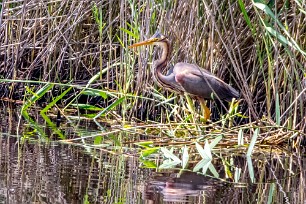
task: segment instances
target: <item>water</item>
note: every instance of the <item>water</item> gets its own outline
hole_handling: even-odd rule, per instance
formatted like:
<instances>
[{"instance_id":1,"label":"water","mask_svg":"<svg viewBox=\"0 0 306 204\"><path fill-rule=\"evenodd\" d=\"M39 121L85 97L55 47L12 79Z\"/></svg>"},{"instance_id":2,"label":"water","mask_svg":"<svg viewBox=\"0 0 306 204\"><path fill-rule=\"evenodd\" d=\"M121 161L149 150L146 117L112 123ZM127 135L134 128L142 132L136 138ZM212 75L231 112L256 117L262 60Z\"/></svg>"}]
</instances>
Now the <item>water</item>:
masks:
<instances>
[{"instance_id":1,"label":"water","mask_svg":"<svg viewBox=\"0 0 306 204\"><path fill-rule=\"evenodd\" d=\"M38 117L31 122L23 119L19 120L20 113L14 109L4 109L1 119L2 123L0 137L0 203L270 203L305 203L305 157L297 150L289 150L285 147L267 147L259 151L248 161L242 151L229 151L224 147L215 152L212 164L218 174L218 179L209 168L207 176L187 171L181 172L177 169L161 170L142 168L142 163L139 159L138 148L133 143L133 141L148 139L143 135L122 131L118 128L109 128L116 126L105 123L101 127L86 120L81 122L76 120L65 121L58 129L50 126L36 114L32 114L31 118ZM193 168L200 159L190 161L189 169ZM55 121L56 117L50 117L50 121ZM36 129L34 123L39 126L40 130Z\"/></svg>"}]
</instances>

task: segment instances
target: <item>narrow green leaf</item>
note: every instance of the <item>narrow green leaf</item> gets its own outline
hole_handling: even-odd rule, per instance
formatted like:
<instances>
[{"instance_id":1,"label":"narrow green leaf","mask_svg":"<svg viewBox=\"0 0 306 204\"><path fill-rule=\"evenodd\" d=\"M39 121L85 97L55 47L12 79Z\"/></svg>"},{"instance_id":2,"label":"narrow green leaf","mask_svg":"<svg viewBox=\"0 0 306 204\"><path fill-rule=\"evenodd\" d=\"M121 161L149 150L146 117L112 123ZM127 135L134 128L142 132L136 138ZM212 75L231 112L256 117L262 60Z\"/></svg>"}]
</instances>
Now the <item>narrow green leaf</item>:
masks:
<instances>
[{"instance_id":1,"label":"narrow green leaf","mask_svg":"<svg viewBox=\"0 0 306 204\"><path fill-rule=\"evenodd\" d=\"M279 43L280 41L283 45L293 47L292 43L287 40L282 34L277 31L270 25L266 22L264 22L265 28L268 32L279 40Z\"/></svg>"},{"instance_id":2,"label":"narrow green leaf","mask_svg":"<svg viewBox=\"0 0 306 204\"><path fill-rule=\"evenodd\" d=\"M46 142L50 140L50 139L51 138L47 137L46 132L42 127L41 125L36 122L36 121L31 118L26 110L22 110L21 113L24 118L27 122L31 124L31 125L35 132L36 131L35 135L39 135L40 136L40 140L44 142Z\"/></svg>"},{"instance_id":3,"label":"narrow green leaf","mask_svg":"<svg viewBox=\"0 0 306 204\"><path fill-rule=\"evenodd\" d=\"M233 176L232 177L231 167L234 166L233 162L234 164L232 157L229 162L225 160L223 160L223 164L226 177L227 178L232 178Z\"/></svg>"},{"instance_id":4,"label":"narrow green leaf","mask_svg":"<svg viewBox=\"0 0 306 204\"><path fill-rule=\"evenodd\" d=\"M258 128L255 130L250 143L247 151L247 156L251 156L252 152L258 137L259 133L259 128Z\"/></svg>"},{"instance_id":5,"label":"narrow green leaf","mask_svg":"<svg viewBox=\"0 0 306 204\"><path fill-rule=\"evenodd\" d=\"M53 122L45 113L41 111L40 114L42 118L43 118L46 123L49 129L50 128L51 128L54 135L55 134L59 136L57 137L63 140L67 139L65 134L62 133L61 129L58 128L54 122L53 124ZM50 132L49 135L51 135Z\"/></svg>"},{"instance_id":6,"label":"narrow green leaf","mask_svg":"<svg viewBox=\"0 0 306 204\"><path fill-rule=\"evenodd\" d=\"M154 143L152 142L154 141L143 141L145 142L141 142L133 143L136 145L142 147L148 148L152 148Z\"/></svg>"},{"instance_id":7,"label":"narrow green leaf","mask_svg":"<svg viewBox=\"0 0 306 204\"><path fill-rule=\"evenodd\" d=\"M196 145L196 147L199 153L203 159L208 159L209 157L208 156L205 152L201 145L197 143L195 143Z\"/></svg>"},{"instance_id":8,"label":"narrow green leaf","mask_svg":"<svg viewBox=\"0 0 306 204\"><path fill-rule=\"evenodd\" d=\"M50 83L46 84L36 92L35 93L31 98L30 100L32 104L33 103L39 99L48 91L52 88L53 88L54 84L48 84Z\"/></svg>"},{"instance_id":9,"label":"narrow green leaf","mask_svg":"<svg viewBox=\"0 0 306 204\"><path fill-rule=\"evenodd\" d=\"M144 166L144 167L149 168L157 168L157 165L152 161L148 160L144 160L142 159L141 161Z\"/></svg>"},{"instance_id":10,"label":"narrow green leaf","mask_svg":"<svg viewBox=\"0 0 306 204\"><path fill-rule=\"evenodd\" d=\"M95 96L100 96L104 99L107 99L107 93L106 95L105 91L94 89L90 89L92 90L85 90L81 93L84 95Z\"/></svg>"},{"instance_id":11,"label":"narrow green leaf","mask_svg":"<svg viewBox=\"0 0 306 204\"><path fill-rule=\"evenodd\" d=\"M267 204L275 203L273 201L273 196L275 193L275 183L271 183L268 196L268 200Z\"/></svg>"},{"instance_id":12,"label":"narrow green leaf","mask_svg":"<svg viewBox=\"0 0 306 204\"><path fill-rule=\"evenodd\" d=\"M238 183L240 178L241 172L241 168L239 168L235 167L235 171L234 178L235 183Z\"/></svg>"},{"instance_id":13,"label":"narrow green leaf","mask_svg":"<svg viewBox=\"0 0 306 204\"><path fill-rule=\"evenodd\" d=\"M208 157L208 159L212 160L212 158L211 149L209 145L208 140L205 140L204 151L205 153Z\"/></svg>"},{"instance_id":14,"label":"narrow green leaf","mask_svg":"<svg viewBox=\"0 0 306 204\"><path fill-rule=\"evenodd\" d=\"M211 160L207 160L207 163L203 166L202 171L203 174L205 175L208 169L211 164Z\"/></svg>"},{"instance_id":15,"label":"narrow green leaf","mask_svg":"<svg viewBox=\"0 0 306 204\"><path fill-rule=\"evenodd\" d=\"M189 159L188 147L185 145L183 148L182 164L182 168L185 169L187 166Z\"/></svg>"},{"instance_id":16,"label":"narrow green leaf","mask_svg":"<svg viewBox=\"0 0 306 204\"><path fill-rule=\"evenodd\" d=\"M274 14L270 8L266 5L262 3L258 2L253 2L254 6L261 10L273 19L290 40L289 42L285 37L270 26L268 26L262 19L262 21L265 25L266 30L276 37L279 41L288 45L292 47L297 50L304 55L306 55L306 52L300 48L300 47L296 41L291 36L287 29L283 25Z\"/></svg>"},{"instance_id":17,"label":"narrow green leaf","mask_svg":"<svg viewBox=\"0 0 306 204\"><path fill-rule=\"evenodd\" d=\"M254 35L255 31L253 27L250 19L245 8L245 6L242 0L238 0L238 3L241 10L243 14L245 20L248 26L251 30Z\"/></svg>"},{"instance_id":18,"label":"narrow green leaf","mask_svg":"<svg viewBox=\"0 0 306 204\"><path fill-rule=\"evenodd\" d=\"M54 84L48 83L46 84L36 92L32 94L34 95L22 106L22 110L25 111L34 103L39 99L47 92L51 89L53 88Z\"/></svg>"},{"instance_id":19,"label":"narrow green leaf","mask_svg":"<svg viewBox=\"0 0 306 204\"><path fill-rule=\"evenodd\" d=\"M188 94L184 94L185 97L187 101L188 107L188 108L190 111L190 112L194 113L195 111L195 106L191 98Z\"/></svg>"},{"instance_id":20,"label":"narrow green leaf","mask_svg":"<svg viewBox=\"0 0 306 204\"><path fill-rule=\"evenodd\" d=\"M138 36L135 38L138 39L139 39L139 27L136 25L133 26L133 25L128 22L126 22L126 23L129 29L130 27L131 31L132 33L133 31L134 35Z\"/></svg>"},{"instance_id":21,"label":"narrow green leaf","mask_svg":"<svg viewBox=\"0 0 306 204\"><path fill-rule=\"evenodd\" d=\"M254 5L259 9L263 11L275 20L276 20L276 18L274 14L269 7L265 4L258 2L253 2Z\"/></svg>"},{"instance_id":22,"label":"narrow green leaf","mask_svg":"<svg viewBox=\"0 0 306 204\"><path fill-rule=\"evenodd\" d=\"M237 116L238 117L246 119L250 117L243 115L239 113L236 114Z\"/></svg>"},{"instance_id":23,"label":"narrow green leaf","mask_svg":"<svg viewBox=\"0 0 306 204\"><path fill-rule=\"evenodd\" d=\"M165 169L174 168L176 165L182 163L179 161L171 161L165 160L163 164L159 166L159 169Z\"/></svg>"},{"instance_id":24,"label":"narrow green leaf","mask_svg":"<svg viewBox=\"0 0 306 204\"><path fill-rule=\"evenodd\" d=\"M120 37L116 34L117 39L119 42L121 47L125 47L124 43L123 42Z\"/></svg>"},{"instance_id":25,"label":"narrow green leaf","mask_svg":"<svg viewBox=\"0 0 306 204\"><path fill-rule=\"evenodd\" d=\"M41 109L41 113L45 113L46 112L50 109L60 100L74 87L70 87L62 93L53 100L42 110Z\"/></svg>"},{"instance_id":26,"label":"narrow green leaf","mask_svg":"<svg viewBox=\"0 0 306 204\"><path fill-rule=\"evenodd\" d=\"M215 178L219 178L219 175L217 171L213 165L212 162L209 166L210 173L211 172L214 176Z\"/></svg>"},{"instance_id":27,"label":"narrow green leaf","mask_svg":"<svg viewBox=\"0 0 306 204\"><path fill-rule=\"evenodd\" d=\"M166 103L173 101L176 97L177 99L176 95L175 97L172 97L168 99L162 100L163 101L155 105L155 107L158 107L164 104L168 104Z\"/></svg>"},{"instance_id":28,"label":"narrow green leaf","mask_svg":"<svg viewBox=\"0 0 306 204\"><path fill-rule=\"evenodd\" d=\"M122 97L118 99L113 103L107 107L95 116L94 119L96 119L102 115L105 114L115 107L122 103L125 98L126 97Z\"/></svg>"},{"instance_id":29,"label":"narrow green leaf","mask_svg":"<svg viewBox=\"0 0 306 204\"><path fill-rule=\"evenodd\" d=\"M197 172L202 168L208 164L206 163L210 163L212 161L208 159L202 159L201 161L197 163L195 167L193 168L193 172Z\"/></svg>"},{"instance_id":30,"label":"narrow green leaf","mask_svg":"<svg viewBox=\"0 0 306 204\"><path fill-rule=\"evenodd\" d=\"M102 142L102 136L96 136L94 139L94 145L100 145Z\"/></svg>"},{"instance_id":31,"label":"narrow green leaf","mask_svg":"<svg viewBox=\"0 0 306 204\"><path fill-rule=\"evenodd\" d=\"M238 145L244 145L244 136L243 131L241 128L238 133Z\"/></svg>"},{"instance_id":32,"label":"narrow green leaf","mask_svg":"<svg viewBox=\"0 0 306 204\"><path fill-rule=\"evenodd\" d=\"M90 84L91 84L96 81L96 80L100 78L100 76L107 72L108 69L110 69L110 67L106 67L108 68L104 68L104 69L93 76L89 80L87 83L86 88L88 88Z\"/></svg>"},{"instance_id":33,"label":"narrow green leaf","mask_svg":"<svg viewBox=\"0 0 306 204\"><path fill-rule=\"evenodd\" d=\"M279 95L277 91L275 101L275 109L276 119L276 123L279 127L280 125L280 110Z\"/></svg>"},{"instance_id":34,"label":"narrow green leaf","mask_svg":"<svg viewBox=\"0 0 306 204\"><path fill-rule=\"evenodd\" d=\"M49 91L49 90L53 88L54 84L53 84L47 83L49 84L45 84L41 89L39 89L36 93L37 96L33 96L31 99L31 102L34 97L36 100L40 98L44 95L45 95L45 93ZM38 98L35 97L39 96L38 97Z\"/></svg>"},{"instance_id":35,"label":"narrow green leaf","mask_svg":"<svg viewBox=\"0 0 306 204\"><path fill-rule=\"evenodd\" d=\"M141 156L144 157L150 156L150 155L155 153L159 151L157 150L161 149L159 147L155 147L153 148L148 148L144 150L141 151Z\"/></svg>"},{"instance_id":36,"label":"narrow green leaf","mask_svg":"<svg viewBox=\"0 0 306 204\"><path fill-rule=\"evenodd\" d=\"M222 135L221 135L217 137L210 143L210 146L209 144L210 149L213 149L220 141L223 137Z\"/></svg>"},{"instance_id":37,"label":"narrow green leaf","mask_svg":"<svg viewBox=\"0 0 306 204\"><path fill-rule=\"evenodd\" d=\"M103 108L97 107L92 105L86 104L71 104L71 106L76 107L80 109L95 111L99 111L103 110Z\"/></svg>"},{"instance_id":38,"label":"narrow green leaf","mask_svg":"<svg viewBox=\"0 0 306 204\"><path fill-rule=\"evenodd\" d=\"M175 155L171 152L171 149L170 151L166 148L165 147L161 147L160 149L163 153L165 157L174 161L177 162L181 163L181 160Z\"/></svg>"},{"instance_id":39,"label":"narrow green leaf","mask_svg":"<svg viewBox=\"0 0 306 204\"><path fill-rule=\"evenodd\" d=\"M83 202L82 203L86 204L90 204L89 199L88 193L87 195L86 193L83 199Z\"/></svg>"},{"instance_id":40,"label":"narrow green leaf","mask_svg":"<svg viewBox=\"0 0 306 204\"><path fill-rule=\"evenodd\" d=\"M251 181L253 184L255 182L254 169L252 163L251 157L249 156L245 157L247 158L247 161L248 169Z\"/></svg>"},{"instance_id":41,"label":"narrow green leaf","mask_svg":"<svg viewBox=\"0 0 306 204\"><path fill-rule=\"evenodd\" d=\"M135 34L132 32L124 28L120 27L119 29L129 35L138 40L139 38L140 37L136 34Z\"/></svg>"}]
</instances>

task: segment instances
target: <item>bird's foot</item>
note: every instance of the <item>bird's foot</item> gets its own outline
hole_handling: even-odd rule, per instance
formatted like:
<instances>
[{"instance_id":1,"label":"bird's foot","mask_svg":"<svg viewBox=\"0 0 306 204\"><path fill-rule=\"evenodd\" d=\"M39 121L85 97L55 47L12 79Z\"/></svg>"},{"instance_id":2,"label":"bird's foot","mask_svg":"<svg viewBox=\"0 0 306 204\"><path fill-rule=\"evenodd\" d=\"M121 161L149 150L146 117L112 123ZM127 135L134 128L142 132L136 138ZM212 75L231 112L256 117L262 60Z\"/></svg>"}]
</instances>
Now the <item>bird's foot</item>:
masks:
<instances>
[{"instance_id":1,"label":"bird's foot","mask_svg":"<svg viewBox=\"0 0 306 204\"><path fill-rule=\"evenodd\" d=\"M204 122L208 122L206 121L210 120L211 111L210 110L206 105L204 105L202 106L203 116L201 116L200 120Z\"/></svg>"}]
</instances>

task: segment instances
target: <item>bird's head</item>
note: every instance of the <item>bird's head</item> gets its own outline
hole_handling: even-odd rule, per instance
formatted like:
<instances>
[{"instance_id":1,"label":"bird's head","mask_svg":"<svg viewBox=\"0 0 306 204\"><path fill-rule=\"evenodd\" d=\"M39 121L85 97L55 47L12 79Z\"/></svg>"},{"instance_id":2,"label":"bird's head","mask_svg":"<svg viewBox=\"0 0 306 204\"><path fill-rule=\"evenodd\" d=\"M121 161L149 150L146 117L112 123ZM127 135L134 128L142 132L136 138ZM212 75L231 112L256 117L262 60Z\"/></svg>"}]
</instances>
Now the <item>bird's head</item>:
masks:
<instances>
[{"instance_id":1,"label":"bird's head","mask_svg":"<svg viewBox=\"0 0 306 204\"><path fill-rule=\"evenodd\" d=\"M162 43L168 40L167 37L162 34L158 31L156 31L156 32L152 37L147 40L133 44L128 47L128 48L132 48L145 45L160 45L160 43Z\"/></svg>"}]
</instances>

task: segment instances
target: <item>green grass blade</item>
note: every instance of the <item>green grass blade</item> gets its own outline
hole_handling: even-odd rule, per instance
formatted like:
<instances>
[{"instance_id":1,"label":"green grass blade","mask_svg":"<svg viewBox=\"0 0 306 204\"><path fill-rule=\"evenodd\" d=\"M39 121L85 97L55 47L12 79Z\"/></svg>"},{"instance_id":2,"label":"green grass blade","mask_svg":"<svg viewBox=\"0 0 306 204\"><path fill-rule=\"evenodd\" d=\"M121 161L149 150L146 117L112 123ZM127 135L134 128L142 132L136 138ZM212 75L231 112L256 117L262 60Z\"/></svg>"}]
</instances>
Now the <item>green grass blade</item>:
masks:
<instances>
[{"instance_id":1,"label":"green grass blade","mask_svg":"<svg viewBox=\"0 0 306 204\"><path fill-rule=\"evenodd\" d=\"M92 90L85 90L81 93L84 95L95 96L100 96L104 99L107 99L107 93L105 93L105 91L94 89L90 89Z\"/></svg>"},{"instance_id":2,"label":"green grass blade","mask_svg":"<svg viewBox=\"0 0 306 204\"><path fill-rule=\"evenodd\" d=\"M250 156L245 157L247 158L247 161L248 169L251 181L253 184L255 181L254 170L251 158Z\"/></svg>"},{"instance_id":3,"label":"green grass blade","mask_svg":"<svg viewBox=\"0 0 306 204\"><path fill-rule=\"evenodd\" d=\"M139 39L139 35L132 32L124 28L120 27L119 29L129 35L138 40Z\"/></svg>"},{"instance_id":4,"label":"green grass blade","mask_svg":"<svg viewBox=\"0 0 306 204\"><path fill-rule=\"evenodd\" d=\"M49 140L49 139L46 134L45 131L40 124L39 124L29 116L28 112L24 110L22 110L21 113L23 117L27 122L31 124L32 127L40 137L40 140L44 142L48 142Z\"/></svg>"},{"instance_id":5,"label":"green grass blade","mask_svg":"<svg viewBox=\"0 0 306 204\"><path fill-rule=\"evenodd\" d=\"M276 117L275 115L276 119L276 123L279 127L280 125L280 110L279 95L277 91L275 101L275 111Z\"/></svg>"},{"instance_id":6,"label":"green grass blade","mask_svg":"<svg viewBox=\"0 0 306 204\"><path fill-rule=\"evenodd\" d=\"M266 30L274 36L281 42L286 44L291 47L292 47L297 50L304 55L306 55L306 52L300 48L300 47L297 43L291 36L287 30L274 14L270 8L266 5L262 3L257 2L253 2L254 6L261 10L273 19L277 24L290 40L290 42L281 34L274 29L270 26L267 25L269 24L264 23L263 19L262 21L265 25Z\"/></svg>"},{"instance_id":7,"label":"green grass blade","mask_svg":"<svg viewBox=\"0 0 306 204\"><path fill-rule=\"evenodd\" d=\"M222 135L221 135L217 137L210 143L210 146L209 144L210 149L212 149L220 142L223 137Z\"/></svg>"},{"instance_id":8,"label":"green grass blade","mask_svg":"<svg viewBox=\"0 0 306 204\"><path fill-rule=\"evenodd\" d=\"M251 156L252 152L258 137L259 133L259 128L257 128L254 132L254 133L251 140L250 144L247 151L247 156Z\"/></svg>"},{"instance_id":9,"label":"green grass blade","mask_svg":"<svg viewBox=\"0 0 306 204\"><path fill-rule=\"evenodd\" d=\"M184 146L183 149L182 163L182 167L184 170L187 166L189 159L188 147L186 146Z\"/></svg>"},{"instance_id":10,"label":"green grass blade","mask_svg":"<svg viewBox=\"0 0 306 204\"><path fill-rule=\"evenodd\" d=\"M197 172L202 168L204 168L202 167L206 165L205 164L210 160L204 159L201 160L201 161L197 163L195 167L193 168L193 172Z\"/></svg>"},{"instance_id":11,"label":"green grass blade","mask_svg":"<svg viewBox=\"0 0 306 204\"><path fill-rule=\"evenodd\" d=\"M41 112L41 113L45 113L46 112L50 109L60 100L74 87L70 87L58 96L45 107Z\"/></svg>"},{"instance_id":12,"label":"green grass blade","mask_svg":"<svg viewBox=\"0 0 306 204\"><path fill-rule=\"evenodd\" d=\"M71 106L76 107L80 109L88 110L93 111L103 111L104 109L93 105L87 104L71 104Z\"/></svg>"},{"instance_id":13,"label":"green grass blade","mask_svg":"<svg viewBox=\"0 0 306 204\"><path fill-rule=\"evenodd\" d=\"M107 72L107 71L109 68L110 67L106 68L96 74L92 77L91 76L91 80L90 78L86 86L87 89L89 86L90 85L98 79L100 78L100 76Z\"/></svg>"},{"instance_id":14,"label":"green grass blade","mask_svg":"<svg viewBox=\"0 0 306 204\"><path fill-rule=\"evenodd\" d=\"M159 166L159 169L166 169L173 168L178 164L181 162L177 161L173 161L165 160L163 164Z\"/></svg>"},{"instance_id":15,"label":"green grass blade","mask_svg":"<svg viewBox=\"0 0 306 204\"><path fill-rule=\"evenodd\" d=\"M171 149L170 151L166 148L165 147L161 147L160 149L163 153L163 155L167 158L177 162L181 163L181 160L175 155L171 152Z\"/></svg>"},{"instance_id":16,"label":"green grass blade","mask_svg":"<svg viewBox=\"0 0 306 204\"><path fill-rule=\"evenodd\" d=\"M22 110L27 110L29 107L43 96L44 96L46 92L47 92L51 89L53 88L54 84L48 83L46 84L36 92L33 95L30 99L31 100L29 100L23 105Z\"/></svg>"},{"instance_id":17,"label":"green grass blade","mask_svg":"<svg viewBox=\"0 0 306 204\"><path fill-rule=\"evenodd\" d=\"M207 157L207 156L204 151L204 150L200 144L196 143L195 144L197 149L199 154L200 154L203 159L206 159Z\"/></svg>"},{"instance_id":18,"label":"green grass blade","mask_svg":"<svg viewBox=\"0 0 306 204\"><path fill-rule=\"evenodd\" d=\"M56 125L56 124L52 122L50 118L45 114L46 113L41 111L40 114L47 124L49 128L50 127L52 129L53 133L54 134L58 135L59 138L63 140L67 139L65 135L62 132Z\"/></svg>"},{"instance_id":19,"label":"green grass blade","mask_svg":"<svg viewBox=\"0 0 306 204\"><path fill-rule=\"evenodd\" d=\"M206 155L208 156L208 159L212 160L212 157L210 145L209 146L208 140L205 140L204 150Z\"/></svg>"},{"instance_id":20,"label":"green grass blade","mask_svg":"<svg viewBox=\"0 0 306 204\"><path fill-rule=\"evenodd\" d=\"M43 96L44 96L44 94L48 91L53 88L54 85L52 84L48 84L50 83L46 84L36 92L35 93L32 97L31 96L30 102L33 103L35 102Z\"/></svg>"},{"instance_id":21,"label":"green grass blade","mask_svg":"<svg viewBox=\"0 0 306 204\"><path fill-rule=\"evenodd\" d=\"M153 161L142 159L140 159L140 160L146 169L147 168L157 168L157 166Z\"/></svg>"},{"instance_id":22,"label":"green grass blade","mask_svg":"<svg viewBox=\"0 0 306 204\"><path fill-rule=\"evenodd\" d=\"M154 143L153 141L143 141L145 142L140 142L134 143L135 145L146 148L152 148Z\"/></svg>"},{"instance_id":23,"label":"green grass blade","mask_svg":"<svg viewBox=\"0 0 306 204\"><path fill-rule=\"evenodd\" d=\"M265 22L264 21L265 28L271 35L277 38L279 42L286 46L294 47L293 46L293 44L289 41L279 32L274 29L269 23Z\"/></svg>"},{"instance_id":24,"label":"green grass blade","mask_svg":"<svg viewBox=\"0 0 306 204\"><path fill-rule=\"evenodd\" d=\"M197 143L195 143L196 145L196 147L199 153L203 159L210 159L211 157L210 158L211 154L209 157L209 152L207 155L207 146L205 151L205 147L204 146L204 150L201 145ZM206 142L205 145L206 147Z\"/></svg>"},{"instance_id":25,"label":"green grass blade","mask_svg":"<svg viewBox=\"0 0 306 204\"><path fill-rule=\"evenodd\" d=\"M207 170L211 164L211 160L206 160L206 162L202 169L202 173L205 174L206 174Z\"/></svg>"},{"instance_id":26,"label":"green grass blade","mask_svg":"<svg viewBox=\"0 0 306 204\"><path fill-rule=\"evenodd\" d=\"M209 169L210 171L214 176L215 178L219 178L219 174L215 168L212 163L209 165Z\"/></svg>"},{"instance_id":27,"label":"green grass blade","mask_svg":"<svg viewBox=\"0 0 306 204\"><path fill-rule=\"evenodd\" d=\"M236 183L238 183L240 178L241 172L241 168L236 168L238 167L235 168L234 181Z\"/></svg>"},{"instance_id":28,"label":"green grass blade","mask_svg":"<svg viewBox=\"0 0 306 204\"><path fill-rule=\"evenodd\" d=\"M126 97L122 97L118 99L113 103L107 107L95 116L94 119L96 119L100 117L100 116L105 114L110 111L110 110L114 108L120 104L122 103L125 98Z\"/></svg>"},{"instance_id":29,"label":"green grass blade","mask_svg":"<svg viewBox=\"0 0 306 204\"><path fill-rule=\"evenodd\" d=\"M243 131L241 128L238 133L238 145L244 145L244 136Z\"/></svg>"},{"instance_id":30,"label":"green grass blade","mask_svg":"<svg viewBox=\"0 0 306 204\"><path fill-rule=\"evenodd\" d=\"M273 196L275 193L275 183L271 183L269 191L268 199L267 204L275 203L273 201Z\"/></svg>"},{"instance_id":31,"label":"green grass blade","mask_svg":"<svg viewBox=\"0 0 306 204\"><path fill-rule=\"evenodd\" d=\"M152 155L150 154L154 154L157 153L160 148L158 147L154 147L152 148L148 148L144 150L141 151L141 157L146 157Z\"/></svg>"},{"instance_id":32,"label":"green grass blade","mask_svg":"<svg viewBox=\"0 0 306 204\"><path fill-rule=\"evenodd\" d=\"M238 3L241 10L243 14L245 20L248 26L251 30L253 35L255 34L255 31L253 27L250 19L245 8L245 6L242 0L238 0Z\"/></svg>"}]
</instances>

